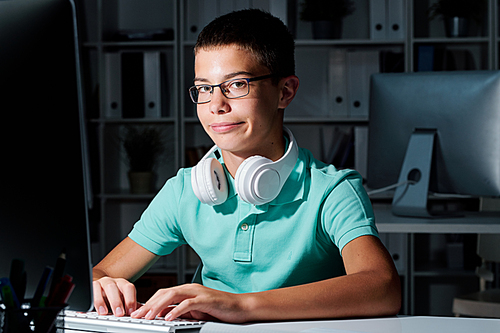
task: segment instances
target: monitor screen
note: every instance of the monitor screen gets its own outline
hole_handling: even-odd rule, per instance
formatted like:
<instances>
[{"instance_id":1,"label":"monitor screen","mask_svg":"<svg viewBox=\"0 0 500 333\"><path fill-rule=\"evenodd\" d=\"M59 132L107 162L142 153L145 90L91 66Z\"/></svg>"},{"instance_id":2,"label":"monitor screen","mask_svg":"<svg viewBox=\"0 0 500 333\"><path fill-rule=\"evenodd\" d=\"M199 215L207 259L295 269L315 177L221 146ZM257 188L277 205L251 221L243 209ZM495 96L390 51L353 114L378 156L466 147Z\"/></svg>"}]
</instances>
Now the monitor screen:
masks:
<instances>
[{"instance_id":1,"label":"monitor screen","mask_svg":"<svg viewBox=\"0 0 500 333\"><path fill-rule=\"evenodd\" d=\"M63 252L66 257L65 274L71 275L76 286L69 300L69 307L78 310L88 310L92 305L91 282L86 193L87 177L83 115L80 84L77 36L74 4L67 0L12 0L0 2L0 104L1 116L0 147L1 154L0 203L0 277L9 277L12 260L19 259L24 262L27 279L25 298L31 299L46 265L55 268L57 259Z\"/></svg>"},{"instance_id":2,"label":"monitor screen","mask_svg":"<svg viewBox=\"0 0 500 333\"><path fill-rule=\"evenodd\" d=\"M398 183L400 174L411 137L417 132L432 132L433 141L432 158L430 166L429 192L478 196L500 196L500 71L460 71L458 72L431 72L384 74L376 74L372 76L370 96L370 113L367 186L374 189ZM426 151L413 154L416 160L424 158ZM408 179L412 176L404 174L403 178Z\"/></svg>"}]
</instances>

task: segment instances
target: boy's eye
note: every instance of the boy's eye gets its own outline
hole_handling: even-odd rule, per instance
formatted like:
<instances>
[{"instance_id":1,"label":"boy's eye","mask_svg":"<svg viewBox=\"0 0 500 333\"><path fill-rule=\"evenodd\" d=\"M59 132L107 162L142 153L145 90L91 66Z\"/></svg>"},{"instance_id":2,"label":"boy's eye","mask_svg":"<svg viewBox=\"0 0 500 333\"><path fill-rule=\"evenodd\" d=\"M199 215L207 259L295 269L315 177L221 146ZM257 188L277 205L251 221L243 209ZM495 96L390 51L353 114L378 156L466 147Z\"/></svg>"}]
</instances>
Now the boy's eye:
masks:
<instances>
[{"instance_id":1,"label":"boy's eye","mask_svg":"<svg viewBox=\"0 0 500 333\"><path fill-rule=\"evenodd\" d=\"M211 86L205 85L207 86L198 86L198 93L202 94L203 93L210 93L211 89Z\"/></svg>"},{"instance_id":2,"label":"boy's eye","mask_svg":"<svg viewBox=\"0 0 500 333\"><path fill-rule=\"evenodd\" d=\"M235 80L230 82L229 89L242 89L246 87L247 86L247 82L244 80Z\"/></svg>"}]
</instances>

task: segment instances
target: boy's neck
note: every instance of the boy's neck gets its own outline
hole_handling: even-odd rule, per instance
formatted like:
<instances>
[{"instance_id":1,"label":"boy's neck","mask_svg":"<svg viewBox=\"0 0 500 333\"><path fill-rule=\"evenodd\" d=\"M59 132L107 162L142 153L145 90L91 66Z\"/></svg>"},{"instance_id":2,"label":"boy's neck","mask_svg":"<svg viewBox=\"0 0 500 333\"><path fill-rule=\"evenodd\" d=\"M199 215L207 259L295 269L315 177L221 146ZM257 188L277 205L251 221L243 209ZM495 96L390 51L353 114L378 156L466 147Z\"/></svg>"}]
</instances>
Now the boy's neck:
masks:
<instances>
[{"instance_id":1,"label":"boy's neck","mask_svg":"<svg viewBox=\"0 0 500 333\"><path fill-rule=\"evenodd\" d=\"M252 156L259 155L275 161L281 158L285 153L286 144L285 139L282 135L281 140L273 145L273 149L262 150L256 149L254 151L247 153L235 153L227 151L221 149L222 156L226 167L229 172L234 178L236 174L238 168L244 160Z\"/></svg>"}]
</instances>

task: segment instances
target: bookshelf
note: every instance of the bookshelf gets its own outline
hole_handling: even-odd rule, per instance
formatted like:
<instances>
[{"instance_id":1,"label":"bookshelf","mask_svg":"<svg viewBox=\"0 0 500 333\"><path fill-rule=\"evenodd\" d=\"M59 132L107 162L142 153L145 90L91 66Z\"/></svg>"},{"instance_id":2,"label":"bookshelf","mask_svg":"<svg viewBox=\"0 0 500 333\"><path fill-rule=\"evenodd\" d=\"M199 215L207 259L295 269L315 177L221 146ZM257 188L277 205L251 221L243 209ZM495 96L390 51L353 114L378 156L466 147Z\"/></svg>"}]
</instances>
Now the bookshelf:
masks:
<instances>
[{"instance_id":1,"label":"bookshelf","mask_svg":"<svg viewBox=\"0 0 500 333\"><path fill-rule=\"evenodd\" d=\"M96 200L91 217L91 227L93 238L93 259L95 263L126 236L156 192L169 177L173 176L181 165L179 149L179 103L178 38L177 34L178 18L178 2L174 0L148 0L144 1L126 0L93 0L79 3L80 12L83 17L84 54L86 102L91 134L91 152L93 159L93 183ZM125 152L122 141L125 130L131 126L139 129L154 128L160 132L164 146L164 152L160 161L153 170L153 184L149 193L131 193ZM186 281L182 269L186 251L179 250L160 260L152 271L168 275L169 284ZM146 286L157 280L150 277L148 281L140 283Z\"/></svg>"},{"instance_id":2,"label":"bookshelf","mask_svg":"<svg viewBox=\"0 0 500 333\"><path fill-rule=\"evenodd\" d=\"M198 123L194 106L189 99L187 89L192 83L194 58L192 49L200 29L213 18L228 11L250 7L263 8L284 19L296 36L296 70L301 82L297 97L285 113L285 123L293 132L301 146L310 149L318 159L330 160L335 142L345 133L354 143L355 150L345 166L355 168L365 176L368 123L369 74L382 71L418 71L426 50L455 57L455 68L445 66L441 69L499 69L499 55L498 0L487 0L488 7L481 24L473 23L467 36L455 38L446 37L442 20L428 20L426 10L436 0L355 0L356 11L343 20L343 34L341 39L313 39L312 23L299 20L300 0L80 0L78 7L82 18L83 53L87 112L91 134L95 207L91 213L94 254L94 261L99 260L124 237L165 181L176 173L178 168L192 165L212 143ZM150 126L162 129L167 152L155 172L154 190L146 194L131 194L124 151L117 139L127 126ZM199 259L186 246L157 262L150 273L174 276L176 283L189 282ZM140 108L125 116L122 108L122 74L145 78L149 90L133 87L145 101L132 100ZM424 298L433 290L433 282L452 274L441 269L422 265L415 278ZM138 73L124 73L119 62L131 54L142 55L142 60L134 60ZM446 245L446 239L429 235L426 241L438 252ZM470 282L471 276L467 273L457 275L453 283ZM153 59L146 71L139 71L146 56ZM445 310L415 308L440 314ZM392 242L406 245L406 236ZM410 278L401 271L402 280ZM143 76L154 72L152 77Z\"/></svg>"}]
</instances>

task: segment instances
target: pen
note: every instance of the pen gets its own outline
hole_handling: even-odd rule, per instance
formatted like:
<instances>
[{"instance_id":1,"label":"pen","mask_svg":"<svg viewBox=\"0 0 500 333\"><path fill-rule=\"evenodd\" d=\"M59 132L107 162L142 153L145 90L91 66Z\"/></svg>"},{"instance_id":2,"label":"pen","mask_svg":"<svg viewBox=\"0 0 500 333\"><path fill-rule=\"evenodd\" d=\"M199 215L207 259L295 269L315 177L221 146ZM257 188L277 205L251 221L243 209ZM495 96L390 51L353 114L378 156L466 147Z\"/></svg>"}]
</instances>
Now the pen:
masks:
<instances>
[{"instance_id":1,"label":"pen","mask_svg":"<svg viewBox=\"0 0 500 333\"><path fill-rule=\"evenodd\" d=\"M52 274L53 270L50 266L46 266L39 281L35 292L31 302L31 306L34 307L40 307L43 294L45 290L49 280Z\"/></svg>"}]
</instances>

